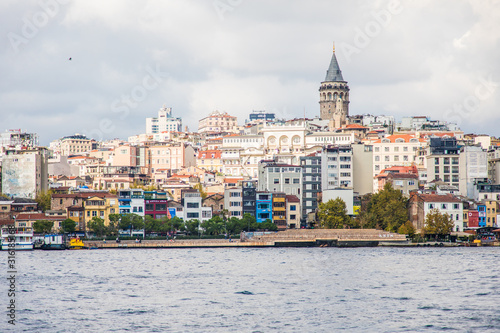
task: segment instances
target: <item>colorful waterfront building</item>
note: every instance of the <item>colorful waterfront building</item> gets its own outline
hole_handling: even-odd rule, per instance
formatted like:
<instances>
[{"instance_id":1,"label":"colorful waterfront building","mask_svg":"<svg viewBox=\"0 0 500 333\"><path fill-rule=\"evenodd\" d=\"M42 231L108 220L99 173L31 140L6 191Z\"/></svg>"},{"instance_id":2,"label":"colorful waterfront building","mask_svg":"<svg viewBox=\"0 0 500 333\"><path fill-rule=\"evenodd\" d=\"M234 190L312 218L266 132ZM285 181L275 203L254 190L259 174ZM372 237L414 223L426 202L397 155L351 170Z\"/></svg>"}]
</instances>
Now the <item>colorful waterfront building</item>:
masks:
<instances>
[{"instance_id":1,"label":"colorful waterfront building","mask_svg":"<svg viewBox=\"0 0 500 333\"><path fill-rule=\"evenodd\" d=\"M268 192L256 192L256 219L257 223L261 223L267 220L273 220L272 212L273 213L272 207L273 209L272 202L272 193Z\"/></svg>"},{"instance_id":2,"label":"colorful waterfront building","mask_svg":"<svg viewBox=\"0 0 500 333\"><path fill-rule=\"evenodd\" d=\"M273 193L272 200L272 213L273 217L272 221L278 228L278 230L283 230L287 228L286 213L286 193Z\"/></svg>"},{"instance_id":3,"label":"colorful waterfront building","mask_svg":"<svg viewBox=\"0 0 500 333\"><path fill-rule=\"evenodd\" d=\"M119 204L116 195L108 193L107 195L101 196L92 196L88 198L83 202L84 214L84 222L86 226L94 217L98 217L104 220L104 224L107 225L109 224L109 215L119 213Z\"/></svg>"}]
</instances>

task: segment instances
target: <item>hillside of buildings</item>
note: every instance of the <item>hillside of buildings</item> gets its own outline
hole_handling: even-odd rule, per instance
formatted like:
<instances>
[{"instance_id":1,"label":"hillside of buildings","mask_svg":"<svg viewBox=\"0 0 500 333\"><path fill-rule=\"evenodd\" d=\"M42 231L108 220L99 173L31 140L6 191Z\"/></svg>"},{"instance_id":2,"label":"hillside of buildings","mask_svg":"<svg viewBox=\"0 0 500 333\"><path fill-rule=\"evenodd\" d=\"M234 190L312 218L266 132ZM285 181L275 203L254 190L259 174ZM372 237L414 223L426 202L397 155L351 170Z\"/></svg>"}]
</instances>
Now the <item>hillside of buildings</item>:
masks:
<instances>
[{"instance_id":1,"label":"hillside of buildings","mask_svg":"<svg viewBox=\"0 0 500 333\"><path fill-rule=\"evenodd\" d=\"M426 216L435 208L452 219L454 232L458 233L483 227L498 228L500 193L500 139L491 136L464 132L455 124L420 115L405 117L399 121L389 115L349 115L350 87L343 77L334 53L325 78L319 85L319 112L316 118L279 119L271 112L252 110L244 121L221 111L206 112L195 133L183 128L181 112L165 106L145 121L143 133L126 138L101 141L77 133L52 141L48 147L40 147L37 134L19 130L6 130L0 135L1 173L0 224L14 223L22 228L41 220L53 221L56 231L67 218L75 222L77 231L87 232L91 221L99 218L108 226L115 215L135 214L144 219L171 219L176 217L185 222L195 220L202 223L220 215L225 220L252 216L256 223L271 223L279 230L318 227L318 209L321 203L340 198L345 204L345 214L356 221L365 201L389 184L405 198L407 218L416 230L424 229ZM48 193L49 204L41 206L39 197Z\"/></svg>"}]
</instances>

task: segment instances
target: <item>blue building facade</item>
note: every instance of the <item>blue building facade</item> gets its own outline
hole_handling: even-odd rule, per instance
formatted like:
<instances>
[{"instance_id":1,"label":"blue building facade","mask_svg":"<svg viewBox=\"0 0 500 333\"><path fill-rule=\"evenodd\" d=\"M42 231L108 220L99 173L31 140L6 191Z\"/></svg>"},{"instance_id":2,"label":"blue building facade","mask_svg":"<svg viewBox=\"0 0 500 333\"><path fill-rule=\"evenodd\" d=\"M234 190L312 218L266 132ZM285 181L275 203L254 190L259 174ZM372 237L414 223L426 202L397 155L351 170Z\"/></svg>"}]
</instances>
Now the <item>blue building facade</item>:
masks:
<instances>
[{"instance_id":1,"label":"blue building facade","mask_svg":"<svg viewBox=\"0 0 500 333\"><path fill-rule=\"evenodd\" d=\"M256 219L257 223L261 223L266 221L268 219L272 220L272 194L268 192L257 192L256 195Z\"/></svg>"},{"instance_id":2,"label":"blue building facade","mask_svg":"<svg viewBox=\"0 0 500 333\"><path fill-rule=\"evenodd\" d=\"M479 227L486 227L486 216L487 218L486 209L486 205L480 205L482 204L478 205L477 204L477 208L479 213L479 224L478 222Z\"/></svg>"}]
</instances>

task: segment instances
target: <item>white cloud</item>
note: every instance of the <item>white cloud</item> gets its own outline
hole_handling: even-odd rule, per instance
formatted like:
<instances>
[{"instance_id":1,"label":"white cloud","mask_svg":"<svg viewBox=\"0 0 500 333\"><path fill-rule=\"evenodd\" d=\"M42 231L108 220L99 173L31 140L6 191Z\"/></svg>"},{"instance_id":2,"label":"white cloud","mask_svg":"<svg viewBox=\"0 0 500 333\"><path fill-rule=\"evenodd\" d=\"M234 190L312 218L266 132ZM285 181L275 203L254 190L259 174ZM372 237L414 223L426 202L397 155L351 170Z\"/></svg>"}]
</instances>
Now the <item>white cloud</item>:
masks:
<instances>
[{"instance_id":1,"label":"white cloud","mask_svg":"<svg viewBox=\"0 0 500 333\"><path fill-rule=\"evenodd\" d=\"M15 52L7 37L1 40L0 67L0 98L3 128L22 128L39 133L42 143L86 129L95 129L103 118L112 119L115 128L104 135L123 138L144 131L145 118L154 116L161 105L173 106L175 115L181 115L190 129L197 129L198 120L216 108L237 115L241 124L253 109L266 109L288 117L301 117L305 109L308 117L319 115L318 89L330 61L332 42L354 45L357 35L377 22L374 14L386 10L392 1L372 1L334 2L325 0L311 2L277 0L269 3L261 0L237 2L221 16L212 2L176 1L114 1L75 1L61 6L56 14ZM442 119L448 109L473 94L481 79L491 76L500 82L499 56L500 12L498 1L446 0L442 1L400 1L401 11L391 16L390 21L370 37L369 43L350 56L337 48L337 55L344 76L351 88L351 114L369 113L391 113L398 117L416 114ZM7 1L0 4L1 36L11 33L21 35L25 21L41 10L37 1L23 2ZM113 102L142 84L147 68L158 67L166 73L158 87L154 89L123 118L113 110ZM495 91L478 105L471 120L463 123L464 130L471 132L476 129L496 135L494 123L499 120L499 91Z\"/></svg>"}]
</instances>

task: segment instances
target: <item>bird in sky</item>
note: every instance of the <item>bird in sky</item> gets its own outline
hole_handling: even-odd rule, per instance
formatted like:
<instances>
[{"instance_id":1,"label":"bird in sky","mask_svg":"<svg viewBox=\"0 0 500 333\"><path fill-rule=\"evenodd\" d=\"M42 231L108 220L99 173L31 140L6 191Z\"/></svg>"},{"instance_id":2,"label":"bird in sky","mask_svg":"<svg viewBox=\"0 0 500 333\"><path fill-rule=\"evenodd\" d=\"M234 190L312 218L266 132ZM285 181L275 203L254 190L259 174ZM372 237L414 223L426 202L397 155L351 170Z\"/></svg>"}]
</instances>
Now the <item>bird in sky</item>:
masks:
<instances>
[{"instance_id":1,"label":"bird in sky","mask_svg":"<svg viewBox=\"0 0 500 333\"><path fill-rule=\"evenodd\" d=\"M69 60L71 61L72 59L70 56Z\"/></svg>"}]
</instances>

